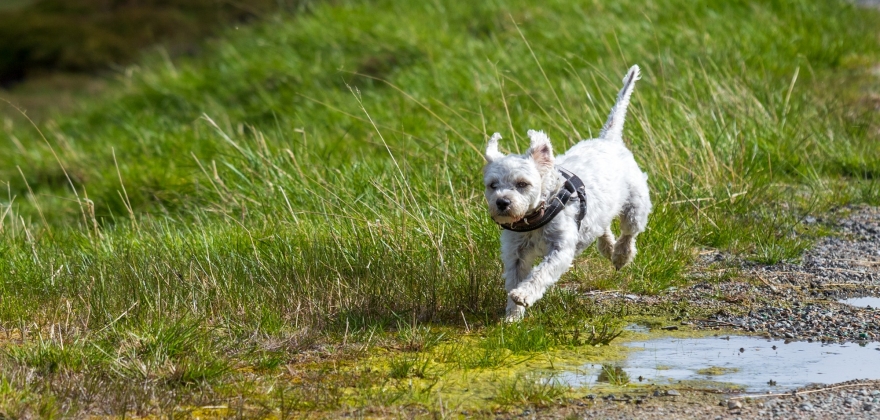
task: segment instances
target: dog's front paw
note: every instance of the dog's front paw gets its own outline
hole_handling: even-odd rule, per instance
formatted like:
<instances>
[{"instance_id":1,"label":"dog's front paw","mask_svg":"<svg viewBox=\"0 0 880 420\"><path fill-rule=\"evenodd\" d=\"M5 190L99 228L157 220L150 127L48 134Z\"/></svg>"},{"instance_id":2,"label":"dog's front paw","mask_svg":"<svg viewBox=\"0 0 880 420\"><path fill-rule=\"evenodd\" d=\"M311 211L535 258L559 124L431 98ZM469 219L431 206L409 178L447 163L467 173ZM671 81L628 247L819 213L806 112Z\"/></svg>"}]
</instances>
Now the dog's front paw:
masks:
<instances>
[{"instance_id":1,"label":"dog's front paw","mask_svg":"<svg viewBox=\"0 0 880 420\"><path fill-rule=\"evenodd\" d=\"M506 314L504 321L507 323L514 323L518 322L524 318L526 310L525 306L515 305L508 308Z\"/></svg>"},{"instance_id":2,"label":"dog's front paw","mask_svg":"<svg viewBox=\"0 0 880 420\"><path fill-rule=\"evenodd\" d=\"M529 299L528 293L518 288L510 292L508 296L514 302L519 306L524 307L522 308L527 308L531 303Z\"/></svg>"}]
</instances>

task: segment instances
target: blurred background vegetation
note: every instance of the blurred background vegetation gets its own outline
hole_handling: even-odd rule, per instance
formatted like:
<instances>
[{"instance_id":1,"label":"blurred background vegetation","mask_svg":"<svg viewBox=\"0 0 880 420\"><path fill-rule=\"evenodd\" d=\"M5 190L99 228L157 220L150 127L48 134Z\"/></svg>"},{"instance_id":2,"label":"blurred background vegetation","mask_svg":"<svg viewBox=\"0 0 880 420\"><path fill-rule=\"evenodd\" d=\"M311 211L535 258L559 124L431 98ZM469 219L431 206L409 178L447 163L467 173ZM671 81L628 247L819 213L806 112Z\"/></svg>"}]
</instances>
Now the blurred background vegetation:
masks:
<instances>
[{"instance_id":1,"label":"blurred background vegetation","mask_svg":"<svg viewBox=\"0 0 880 420\"><path fill-rule=\"evenodd\" d=\"M274 14L297 10L305 4L304 0L77 0L5 0L0 3L0 93L29 111L29 115L39 119L52 109L69 109L78 96L100 93L106 84L99 76L121 72L146 49L157 48L169 59L198 54L204 39L213 35L220 29L257 20Z\"/></svg>"}]
</instances>

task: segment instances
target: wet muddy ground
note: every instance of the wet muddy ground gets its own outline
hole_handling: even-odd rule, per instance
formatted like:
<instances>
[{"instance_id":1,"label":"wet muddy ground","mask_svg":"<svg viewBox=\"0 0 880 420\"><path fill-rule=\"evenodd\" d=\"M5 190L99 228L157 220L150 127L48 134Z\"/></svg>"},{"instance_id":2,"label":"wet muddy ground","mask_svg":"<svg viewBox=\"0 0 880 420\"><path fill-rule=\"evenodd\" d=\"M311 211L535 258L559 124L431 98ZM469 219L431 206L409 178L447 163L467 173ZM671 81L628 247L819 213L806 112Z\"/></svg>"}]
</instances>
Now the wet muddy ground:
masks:
<instances>
[{"instance_id":1,"label":"wet muddy ground","mask_svg":"<svg viewBox=\"0 0 880 420\"><path fill-rule=\"evenodd\" d=\"M871 366L880 366L880 209L868 207L843 208L824 218L806 217L802 223L823 223L836 233L819 241L799 262L762 266L711 250L703 252L696 276L711 272L704 282L654 297L613 293L597 293L593 298L604 304L693 308L683 313L677 323L661 327L671 329L719 330L719 337L681 339L673 338L630 343L643 348L622 365L635 384L637 376L658 388L644 387L632 394L585 391L585 397L559 409L521 413L524 417L631 418L880 418L880 367L872 371ZM586 367L580 374L585 386L595 379ZM632 326L628 328L636 332L649 326Z\"/></svg>"}]
</instances>

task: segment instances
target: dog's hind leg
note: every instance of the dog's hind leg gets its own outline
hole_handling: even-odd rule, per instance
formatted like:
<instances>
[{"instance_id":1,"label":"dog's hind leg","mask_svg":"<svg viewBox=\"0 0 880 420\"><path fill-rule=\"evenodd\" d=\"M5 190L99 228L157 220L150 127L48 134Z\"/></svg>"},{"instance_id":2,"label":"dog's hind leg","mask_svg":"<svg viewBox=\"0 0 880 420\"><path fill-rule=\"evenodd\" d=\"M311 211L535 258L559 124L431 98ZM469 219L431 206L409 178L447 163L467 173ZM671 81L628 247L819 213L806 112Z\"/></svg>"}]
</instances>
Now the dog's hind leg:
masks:
<instances>
[{"instance_id":1,"label":"dog's hind leg","mask_svg":"<svg viewBox=\"0 0 880 420\"><path fill-rule=\"evenodd\" d=\"M610 260L611 260L615 242L615 237L609 226L602 235L598 238L597 242L597 246L599 253Z\"/></svg>"},{"instance_id":2,"label":"dog's hind leg","mask_svg":"<svg viewBox=\"0 0 880 420\"><path fill-rule=\"evenodd\" d=\"M611 258L613 264L618 270L632 261L636 254L636 247L635 243L637 235L645 230L651 206L646 189L643 193L634 191L629 203L624 208L620 216L621 235L618 239L614 246Z\"/></svg>"}]
</instances>

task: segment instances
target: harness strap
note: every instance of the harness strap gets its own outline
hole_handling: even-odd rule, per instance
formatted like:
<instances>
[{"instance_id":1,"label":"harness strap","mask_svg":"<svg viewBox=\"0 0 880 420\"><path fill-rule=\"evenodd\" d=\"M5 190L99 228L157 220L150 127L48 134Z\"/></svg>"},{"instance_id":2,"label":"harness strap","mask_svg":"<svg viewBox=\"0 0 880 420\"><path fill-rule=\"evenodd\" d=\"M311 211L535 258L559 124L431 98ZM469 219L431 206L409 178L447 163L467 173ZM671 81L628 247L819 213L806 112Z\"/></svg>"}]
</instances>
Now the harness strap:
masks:
<instances>
[{"instance_id":1,"label":"harness strap","mask_svg":"<svg viewBox=\"0 0 880 420\"><path fill-rule=\"evenodd\" d=\"M585 186L581 180L581 179L571 172L564 168L556 166L558 171L566 178L566 188L571 187L574 189L573 194L576 195L579 201L579 210L575 220L579 231L581 224L581 222L585 216L587 208L586 196L585 191Z\"/></svg>"}]
</instances>

